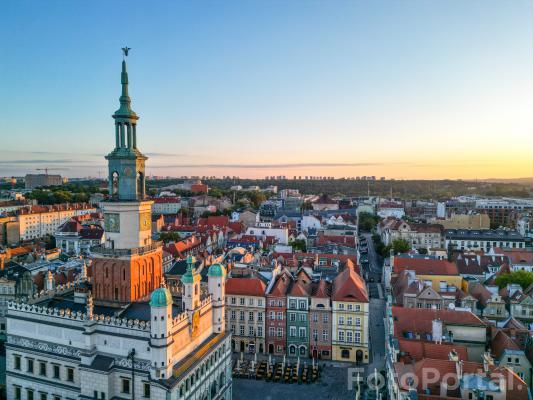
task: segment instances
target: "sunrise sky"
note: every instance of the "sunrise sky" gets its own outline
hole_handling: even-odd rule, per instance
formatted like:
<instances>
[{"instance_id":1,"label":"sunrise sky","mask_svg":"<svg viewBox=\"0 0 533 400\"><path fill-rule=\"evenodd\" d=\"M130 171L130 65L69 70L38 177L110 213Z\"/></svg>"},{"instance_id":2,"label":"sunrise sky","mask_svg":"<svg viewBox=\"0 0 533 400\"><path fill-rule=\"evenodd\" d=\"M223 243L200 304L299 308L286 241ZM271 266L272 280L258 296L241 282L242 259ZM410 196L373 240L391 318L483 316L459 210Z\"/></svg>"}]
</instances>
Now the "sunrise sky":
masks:
<instances>
[{"instance_id":1,"label":"sunrise sky","mask_svg":"<svg viewBox=\"0 0 533 400\"><path fill-rule=\"evenodd\" d=\"M128 64L133 109L139 114L138 145L149 157L147 172L154 175L237 175L243 177L311 175L345 176L372 175L396 178L505 178L533 176L533 1L348 1L260 0L234 1L10 1L2 2L0 22L0 176L21 175L43 167L70 177L106 175L104 155L114 147L114 128L111 114L119 107L121 46L132 47Z\"/></svg>"}]
</instances>

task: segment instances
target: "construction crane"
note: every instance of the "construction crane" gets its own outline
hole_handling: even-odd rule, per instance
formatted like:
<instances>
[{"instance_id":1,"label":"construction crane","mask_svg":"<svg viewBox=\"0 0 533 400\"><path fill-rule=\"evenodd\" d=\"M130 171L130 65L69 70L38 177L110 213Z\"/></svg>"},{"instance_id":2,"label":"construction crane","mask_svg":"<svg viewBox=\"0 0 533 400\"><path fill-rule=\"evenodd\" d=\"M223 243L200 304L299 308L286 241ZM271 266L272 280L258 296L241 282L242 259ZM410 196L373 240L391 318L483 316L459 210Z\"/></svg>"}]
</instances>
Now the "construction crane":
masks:
<instances>
[{"instance_id":1,"label":"construction crane","mask_svg":"<svg viewBox=\"0 0 533 400\"><path fill-rule=\"evenodd\" d=\"M40 171L45 171L45 175L48 175L48 171L51 170L63 170L60 168L38 168L35 170Z\"/></svg>"}]
</instances>

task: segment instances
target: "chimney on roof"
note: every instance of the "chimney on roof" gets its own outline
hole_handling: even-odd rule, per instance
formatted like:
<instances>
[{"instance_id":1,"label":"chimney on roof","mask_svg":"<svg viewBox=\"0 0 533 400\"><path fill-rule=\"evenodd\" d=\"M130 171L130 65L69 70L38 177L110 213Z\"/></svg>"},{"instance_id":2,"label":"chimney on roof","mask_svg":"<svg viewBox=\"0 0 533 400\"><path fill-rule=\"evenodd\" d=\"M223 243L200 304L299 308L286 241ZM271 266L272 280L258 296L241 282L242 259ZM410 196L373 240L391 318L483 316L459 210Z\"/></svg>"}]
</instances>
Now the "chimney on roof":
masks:
<instances>
[{"instance_id":1,"label":"chimney on roof","mask_svg":"<svg viewBox=\"0 0 533 400\"><path fill-rule=\"evenodd\" d=\"M458 354L455 349L452 349L450 353L449 354L449 360L451 361L458 362L459 360Z\"/></svg>"},{"instance_id":2,"label":"chimney on roof","mask_svg":"<svg viewBox=\"0 0 533 400\"><path fill-rule=\"evenodd\" d=\"M494 366L494 360L490 354L490 352L486 351L483 355L483 368L485 373L488 374L490 371L490 367L493 366Z\"/></svg>"},{"instance_id":3,"label":"chimney on roof","mask_svg":"<svg viewBox=\"0 0 533 400\"><path fill-rule=\"evenodd\" d=\"M442 343L443 329L442 321L440 319L436 319L432 321L432 337L434 341L437 345Z\"/></svg>"}]
</instances>

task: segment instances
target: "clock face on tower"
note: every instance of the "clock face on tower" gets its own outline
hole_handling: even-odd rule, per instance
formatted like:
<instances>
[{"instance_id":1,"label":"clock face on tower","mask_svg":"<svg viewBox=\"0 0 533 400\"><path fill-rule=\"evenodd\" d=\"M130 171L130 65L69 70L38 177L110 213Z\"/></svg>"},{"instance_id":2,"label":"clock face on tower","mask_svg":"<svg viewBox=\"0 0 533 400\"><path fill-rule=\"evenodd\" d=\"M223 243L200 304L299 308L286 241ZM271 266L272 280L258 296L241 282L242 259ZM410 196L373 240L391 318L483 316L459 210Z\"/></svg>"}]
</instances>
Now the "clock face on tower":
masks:
<instances>
[{"instance_id":1,"label":"clock face on tower","mask_svg":"<svg viewBox=\"0 0 533 400\"><path fill-rule=\"evenodd\" d=\"M124 175L128 177L134 176L133 175L133 169L130 167L125 167L124 170Z\"/></svg>"},{"instance_id":2,"label":"clock face on tower","mask_svg":"<svg viewBox=\"0 0 533 400\"><path fill-rule=\"evenodd\" d=\"M105 231L117 233L120 232L120 215L117 213L107 213L104 215Z\"/></svg>"},{"instance_id":3,"label":"clock face on tower","mask_svg":"<svg viewBox=\"0 0 533 400\"><path fill-rule=\"evenodd\" d=\"M149 212L144 212L139 214L139 219L140 217L139 223L139 227L140 231L150 230L151 228L151 213Z\"/></svg>"}]
</instances>

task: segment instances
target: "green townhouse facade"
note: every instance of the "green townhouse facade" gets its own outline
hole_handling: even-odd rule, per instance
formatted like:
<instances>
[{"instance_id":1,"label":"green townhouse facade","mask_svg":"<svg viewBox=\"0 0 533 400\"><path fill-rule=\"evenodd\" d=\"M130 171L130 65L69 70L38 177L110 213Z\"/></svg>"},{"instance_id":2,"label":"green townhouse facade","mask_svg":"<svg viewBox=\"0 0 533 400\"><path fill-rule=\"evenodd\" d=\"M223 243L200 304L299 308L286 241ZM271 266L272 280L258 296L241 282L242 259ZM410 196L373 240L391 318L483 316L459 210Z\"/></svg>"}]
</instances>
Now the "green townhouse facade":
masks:
<instances>
[{"instance_id":1,"label":"green townhouse facade","mask_svg":"<svg viewBox=\"0 0 533 400\"><path fill-rule=\"evenodd\" d=\"M287 328L287 342L286 347L288 356L294 356L308 357L310 349L309 342L310 338L309 325L309 311L311 291L311 278L304 269L301 269L296 276L287 295L287 309L286 314Z\"/></svg>"}]
</instances>

